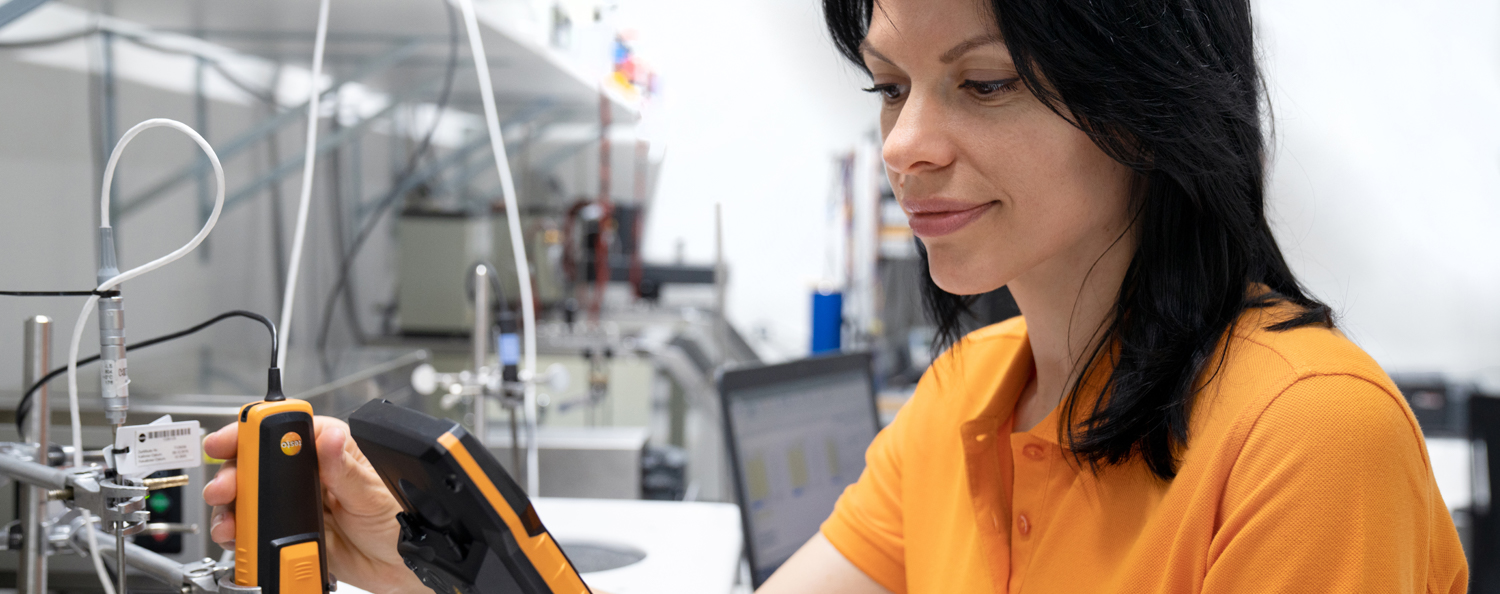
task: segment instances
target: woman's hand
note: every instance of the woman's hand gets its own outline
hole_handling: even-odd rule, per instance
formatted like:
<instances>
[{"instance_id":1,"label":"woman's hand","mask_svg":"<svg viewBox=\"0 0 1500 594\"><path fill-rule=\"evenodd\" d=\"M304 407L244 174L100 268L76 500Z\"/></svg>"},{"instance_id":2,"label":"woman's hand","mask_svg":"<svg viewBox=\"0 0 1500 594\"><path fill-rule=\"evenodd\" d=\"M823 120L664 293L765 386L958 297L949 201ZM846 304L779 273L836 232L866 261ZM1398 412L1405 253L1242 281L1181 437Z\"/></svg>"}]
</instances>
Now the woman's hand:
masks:
<instances>
[{"instance_id":1,"label":"woman's hand","mask_svg":"<svg viewBox=\"0 0 1500 594\"><path fill-rule=\"evenodd\" d=\"M431 593L405 565L397 550L400 528L395 518L401 508L349 435L348 425L335 418L316 416L314 420L315 440L323 492L325 536L330 574L354 586L379 594L427 594ZM228 460L203 490L205 502L214 507L210 538L225 548L232 549L235 536L235 520L233 504L237 491L235 462L238 430L237 424L232 424L204 438L204 451L211 457Z\"/></svg>"}]
</instances>

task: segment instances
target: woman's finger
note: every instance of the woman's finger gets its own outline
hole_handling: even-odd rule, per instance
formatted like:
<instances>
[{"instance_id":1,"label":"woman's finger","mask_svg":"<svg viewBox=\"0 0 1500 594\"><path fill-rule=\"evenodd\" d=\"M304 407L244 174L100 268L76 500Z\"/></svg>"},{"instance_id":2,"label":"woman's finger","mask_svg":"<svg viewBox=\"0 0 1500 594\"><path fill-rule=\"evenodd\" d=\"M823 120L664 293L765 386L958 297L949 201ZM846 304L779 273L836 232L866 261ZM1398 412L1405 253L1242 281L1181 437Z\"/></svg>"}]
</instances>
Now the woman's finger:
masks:
<instances>
[{"instance_id":1,"label":"woman's finger","mask_svg":"<svg viewBox=\"0 0 1500 594\"><path fill-rule=\"evenodd\" d=\"M234 501L237 491L237 468L235 462L231 460L225 463L211 481L204 487L203 494L206 504L219 506L228 505Z\"/></svg>"},{"instance_id":2,"label":"woman's finger","mask_svg":"<svg viewBox=\"0 0 1500 594\"><path fill-rule=\"evenodd\" d=\"M235 514L225 506L215 506L211 522L210 537L214 542L223 546L232 544L235 539ZM232 546L225 546L226 549Z\"/></svg>"},{"instance_id":3,"label":"woman's finger","mask_svg":"<svg viewBox=\"0 0 1500 594\"><path fill-rule=\"evenodd\" d=\"M360 516L378 516L393 515L397 510L392 509L394 501L390 496L380 478L368 464L364 463L363 456L349 434L348 426L335 419L319 417L321 423L317 444L320 477L327 493L340 503L344 511Z\"/></svg>"},{"instance_id":4,"label":"woman's finger","mask_svg":"<svg viewBox=\"0 0 1500 594\"><path fill-rule=\"evenodd\" d=\"M203 443L204 453L211 457L223 460L235 459L237 449L238 429L238 423L232 423L205 437Z\"/></svg>"}]
</instances>

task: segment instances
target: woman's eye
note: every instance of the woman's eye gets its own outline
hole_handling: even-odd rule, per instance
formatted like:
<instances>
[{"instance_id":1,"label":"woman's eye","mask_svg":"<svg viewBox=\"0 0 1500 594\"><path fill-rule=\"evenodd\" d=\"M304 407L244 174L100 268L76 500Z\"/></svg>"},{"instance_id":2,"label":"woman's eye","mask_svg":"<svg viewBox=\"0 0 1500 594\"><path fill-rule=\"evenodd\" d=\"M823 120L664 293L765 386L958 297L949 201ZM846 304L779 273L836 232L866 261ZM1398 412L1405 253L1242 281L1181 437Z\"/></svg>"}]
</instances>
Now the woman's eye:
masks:
<instances>
[{"instance_id":1,"label":"woman's eye","mask_svg":"<svg viewBox=\"0 0 1500 594\"><path fill-rule=\"evenodd\" d=\"M878 94L888 103L900 101L904 93L900 85L888 83L886 84L877 84L871 87L863 89L866 92Z\"/></svg>"},{"instance_id":2,"label":"woman's eye","mask_svg":"<svg viewBox=\"0 0 1500 594\"><path fill-rule=\"evenodd\" d=\"M993 96L1009 92L1015 89L1019 79L1008 79L989 81L966 80L960 84L960 88L966 88L971 90L976 94L982 97L986 97Z\"/></svg>"}]
</instances>

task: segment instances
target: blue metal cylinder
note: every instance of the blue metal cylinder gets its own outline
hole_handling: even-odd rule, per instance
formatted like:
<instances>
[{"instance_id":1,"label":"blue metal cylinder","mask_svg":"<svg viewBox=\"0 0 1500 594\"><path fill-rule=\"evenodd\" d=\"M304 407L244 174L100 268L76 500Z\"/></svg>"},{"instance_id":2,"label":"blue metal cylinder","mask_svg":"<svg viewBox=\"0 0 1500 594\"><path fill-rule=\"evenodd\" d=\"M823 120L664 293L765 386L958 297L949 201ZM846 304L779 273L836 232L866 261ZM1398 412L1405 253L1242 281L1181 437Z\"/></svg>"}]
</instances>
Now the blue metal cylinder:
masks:
<instances>
[{"instance_id":1,"label":"blue metal cylinder","mask_svg":"<svg viewBox=\"0 0 1500 594\"><path fill-rule=\"evenodd\" d=\"M842 313L843 297L841 292L826 293L815 290L812 296L811 354L840 351L841 345Z\"/></svg>"}]
</instances>

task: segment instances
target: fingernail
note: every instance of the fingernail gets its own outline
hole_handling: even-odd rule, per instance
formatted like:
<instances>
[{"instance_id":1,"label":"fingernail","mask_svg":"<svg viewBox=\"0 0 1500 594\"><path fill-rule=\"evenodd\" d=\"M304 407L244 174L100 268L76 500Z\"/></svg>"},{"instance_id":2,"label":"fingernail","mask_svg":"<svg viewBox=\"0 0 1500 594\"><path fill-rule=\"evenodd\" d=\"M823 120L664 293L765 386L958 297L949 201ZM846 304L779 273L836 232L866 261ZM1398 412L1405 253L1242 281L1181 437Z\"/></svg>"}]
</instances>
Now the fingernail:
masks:
<instances>
[{"instance_id":1,"label":"fingernail","mask_svg":"<svg viewBox=\"0 0 1500 594\"><path fill-rule=\"evenodd\" d=\"M217 528L222 522L225 516L225 512L218 512L213 515L211 522L211 532L217 529Z\"/></svg>"}]
</instances>

